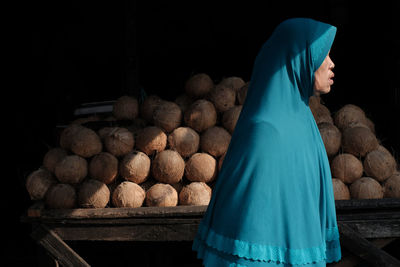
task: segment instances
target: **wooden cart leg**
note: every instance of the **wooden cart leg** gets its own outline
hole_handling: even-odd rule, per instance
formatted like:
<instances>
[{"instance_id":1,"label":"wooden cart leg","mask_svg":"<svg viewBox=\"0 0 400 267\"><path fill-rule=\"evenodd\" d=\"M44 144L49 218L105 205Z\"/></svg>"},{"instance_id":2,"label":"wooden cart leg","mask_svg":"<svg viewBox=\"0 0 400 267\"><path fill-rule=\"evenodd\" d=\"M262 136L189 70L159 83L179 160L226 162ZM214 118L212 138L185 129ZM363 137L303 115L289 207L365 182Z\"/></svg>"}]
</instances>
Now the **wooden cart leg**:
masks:
<instances>
[{"instance_id":1,"label":"wooden cart leg","mask_svg":"<svg viewBox=\"0 0 400 267\"><path fill-rule=\"evenodd\" d=\"M91 266L74 251L54 232L46 227L45 225L40 224L33 228L33 230L30 236L34 239L42 246L44 247L49 254L63 266L86 266L84 267Z\"/></svg>"}]
</instances>

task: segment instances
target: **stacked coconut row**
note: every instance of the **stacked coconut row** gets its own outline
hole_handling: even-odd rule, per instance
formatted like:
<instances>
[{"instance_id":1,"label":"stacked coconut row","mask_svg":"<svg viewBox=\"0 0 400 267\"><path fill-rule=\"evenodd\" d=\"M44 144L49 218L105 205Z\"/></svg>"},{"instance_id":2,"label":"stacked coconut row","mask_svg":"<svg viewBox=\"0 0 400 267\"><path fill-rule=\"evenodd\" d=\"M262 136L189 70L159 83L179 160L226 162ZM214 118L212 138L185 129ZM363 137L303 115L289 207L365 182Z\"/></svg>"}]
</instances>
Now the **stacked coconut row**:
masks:
<instances>
[{"instance_id":1,"label":"stacked coconut row","mask_svg":"<svg viewBox=\"0 0 400 267\"><path fill-rule=\"evenodd\" d=\"M131 96L122 96L114 103L112 115L107 117L93 116L75 120L64 129L59 137L59 146L51 149L44 155L42 167L34 171L27 177L26 187L33 200L44 200L48 208L91 208L192 205L208 205L216 179L247 93L248 84L238 77L227 77L216 83L205 73L193 75L186 83L184 93L172 101L162 99L156 95L149 95L140 105L137 99ZM90 127L88 122L110 122L108 126Z\"/></svg>"},{"instance_id":2,"label":"stacked coconut row","mask_svg":"<svg viewBox=\"0 0 400 267\"><path fill-rule=\"evenodd\" d=\"M310 100L309 104L321 134L330 162L335 200L354 199L400 198L400 175L396 160L391 152L382 145L376 135L374 123L367 117L364 111L358 106L351 104L345 105L331 115L330 111L321 101L320 97L312 96Z\"/></svg>"}]
</instances>

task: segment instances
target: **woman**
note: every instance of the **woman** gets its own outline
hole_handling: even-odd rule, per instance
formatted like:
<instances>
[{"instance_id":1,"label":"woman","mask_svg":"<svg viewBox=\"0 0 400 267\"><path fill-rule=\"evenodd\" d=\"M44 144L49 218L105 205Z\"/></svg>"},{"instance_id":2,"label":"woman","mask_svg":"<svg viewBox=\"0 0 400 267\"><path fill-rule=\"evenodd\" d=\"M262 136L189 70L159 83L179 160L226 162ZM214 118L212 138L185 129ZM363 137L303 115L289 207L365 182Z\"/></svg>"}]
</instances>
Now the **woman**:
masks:
<instances>
[{"instance_id":1,"label":"woman","mask_svg":"<svg viewBox=\"0 0 400 267\"><path fill-rule=\"evenodd\" d=\"M256 58L247 96L229 146L206 212L199 226L192 249L197 251L197 257L202 259L205 266L288 266L294 265L315 266L326 266L326 262L340 261L341 254L330 168L325 148L316 123L308 105L310 96L329 92L333 81L333 64L328 55L336 33L336 27L307 18L293 18L282 22L263 46Z\"/></svg>"}]
</instances>

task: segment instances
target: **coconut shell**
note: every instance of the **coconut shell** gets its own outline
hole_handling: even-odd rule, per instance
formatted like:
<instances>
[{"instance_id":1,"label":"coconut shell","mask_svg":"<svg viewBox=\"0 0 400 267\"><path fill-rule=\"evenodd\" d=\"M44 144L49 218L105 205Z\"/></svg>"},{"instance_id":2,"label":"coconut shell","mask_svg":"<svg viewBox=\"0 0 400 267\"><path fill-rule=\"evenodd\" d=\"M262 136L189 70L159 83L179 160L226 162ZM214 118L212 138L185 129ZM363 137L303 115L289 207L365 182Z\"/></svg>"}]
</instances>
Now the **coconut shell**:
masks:
<instances>
[{"instance_id":1,"label":"coconut shell","mask_svg":"<svg viewBox=\"0 0 400 267\"><path fill-rule=\"evenodd\" d=\"M377 139L375 135L367 128L363 127L354 127L350 128L346 128L342 133L342 147L344 152L353 154L358 157L365 157L366 154L373 150L377 148L379 144Z\"/></svg>"},{"instance_id":2,"label":"coconut shell","mask_svg":"<svg viewBox=\"0 0 400 267\"><path fill-rule=\"evenodd\" d=\"M333 115L334 123L341 131L345 131L343 130L348 127L351 123L360 122L366 125L366 118L365 113L359 106L352 104L346 104L341 108Z\"/></svg>"},{"instance_id":3,"label":"coconut shell","mask_svg":"<svg viewBox=\"0 0 400 267\"><path fill-rule=\"evenodd\" d=\"M217 119L217 113L215 107L213 103L207 100L203 99L199 99L191 104L187 111L184 114L184 121L187 126L195 130L200 133L212 126L216 125Z\"/></svg>"},{"instance_id":4,"label":"coconut shell","mask_svg":"<svg viewBox=\"0 0 400 267\"><path fill-rule=\"evenodd\" d=\"M316 110L321 103L322 105L321 101L321 97L320 96L312 95L309 99L309 106L311 110Z\"/></svg>"},{"instance_id":5,"label":"coconut shell","mask_svg":"<svg viewBox=\"0 0 400 267\"><path fill-rule=\"evenodd\" d=\"M182 205L208 205L210 201L212 193L212 190L206 183L202 182L193 182L183 187L179 194L179 204Z\"/></svg>"},{"instance_id":6,"label":"coconut shell","mask_svg":"<svg viewBox=\"0 0 400 267\"><path fill-rule=\"evenodd\" d=\"M173 131L168 137L168 144L169 148L176 151L184 158L189 157L198 151L200 143L200 136L196 131L189 127L179 127Z\"/></svg>"},{"instance_id":7,"label":"coconut shell","mask_svg":"<svg viewBox=\"0 0 400 267\"><path fill-rule=\"evenodd\" d=\"M74 184L78 184L87 176L88 172L88 164L86 159L80 156L76 155L68 155L63 158L60 162L56 164L55 169L55 175L61 183Z\"/></svg>"},{"instance_id":8,"label":"coconut shell","mask_svg":"<svg viewBox=\"0 0 400 267\"><path fill-rule=\"evenodd\" d=\"M325 147L327 154L329 157L333 156L337 154L341 146L341 133L340 131L334 124L326 122L323 122L318 124L319 131Z\"/></svg>"},{"instance_id":9,"label":"coconut shell","mask_svg":"<svg viewBox=\"0 0 400 267\"><path fill-rule=\"evenodd\" d=\"M148 177L150 173L151 160L145 153L138 151L134 151L126 155L125 155L120 164L119 170L122 177L129 181L139 184L145 182Z\"/></svg>"},{"instance_id":10,"label":"coconut shell","mask_svg":"<svg viewBox=\"0 0 400 267\"><path fill-rule=\"evenodd\" d=\"M105 139L112 131L113 131L115 127L110 127L106 126L108 127L103 127L98 130L97 133L100 138L103 143Z\"/></svg>"},{"instance_id":11,"label":"coconut shell","mask_svg":"<svg viewBox=\"0 0 400 267\"><path fill-rule=\"evenodd\" d=\"M334 157L330 165L331 167L332 176L339 179L346 184L350 184L362 177L363 173L363 165L361 161L353 155L348 153L339 154Z\"/></svg>"},{"instance_id":12,"label":"coconut shell","mask_svg":"<svg viewBox=\"0 0 400 267\"><path fill-rule=\"evenodd\" d=\"M183 114L187 111L190 106L194 101L191 97L186 94L182 94L178 96L177 96L174 101L181 109Z\"/></svg>"},{"instance_id":13,"label":"coconut shell","mask_svg":"<svg viewBox=\"0 0 400 267\"><path fill-rule=\"evenodd\" d=\"M210 77L210 76L204 73L199 73L190 77L186 82L184 87L185 89L186 94L190 96L192 98L197 99L205 97L211 90L214 86L214 83Z\"/></svg>"},{"instance_id":14,"label":"coconut shell","mask_svg":"<svg viewBox=\"0 0 400 267\"><path fill-rule=\"evenodd\" d=\"M162 151L166 149L167 143L167 136L163 130L156 126L148 126L143 129L139 131L138 132L136 138L136 148L149 156Z\"/></svg>"},{"instance_id":15,"label":"coconut shell","mask_svg":"<svg viewBox=\"0 0 400 267\"><path fill-rule=\"evenodd\" d=\"M206 152L217 158L218 157L219 157L227 151L229 144L231 140L231 136L228 131L223 128L223 127L218 126L214 126L209 128L201 135L200 140L200 145L202 152Z\"/></svg>"},{"instance_id":16,"label":"coconut shell","mask_svg":"<svg viewBox=\"0 0 400 267\"><path fill-rule=\"evenodd\" d=\"M151 170L152 176L158 181L162 183L166 183L171 184L178 183L182 178L184 174L185 166L185 162L178 152L169 149L161 152L157 154L152 163Z\"/></svg>"},{"instance_id":17,"label":"coconut shell","mask_svg":"<svg viewBox=\"0 0 400 267\"><path fill-rule=\"evenodd\" d=\"M400 198L400 173L398 172L396 172L384 182L384 197L387 198Z\"/></svg>"},{"instance_id":18,"label":"coconut shell","mask_svg":"<svg viewBox=\"0 0 400 267\"><path fill-rule=\"evenodd\" d=\"M178 194L174 187L169 184L159 183L158 183L149 188L149 189L146 193L146 197L145 201L147 206L155 206L160 207L177 206L178 204Z\"/></svg>"},{"instance_id":19,"label":"coconut shell","mask_svg":"<svg viewBox=\"0 0 400 267\"><path fill-rule=\"evenodd\" d=\"M242 87L246 84L244 80L240 77L237 77L233 76L231 77L227 77L222 79L219 84L220 85L224 86L229 87L235 91L236 92Z\"/></svg>"},{"instance_id":20,"label":"coconut shell","mask_svg":"<svg viewBox=\"0 0 400 267\"><path fill-rule=\"evenodd\" d=\"M70 150L75 154L85 158L89 158L101 152L102 150L102 143L100 138L94 130L84 127L82 127L74 133L71 140L70 146Z\"/></svg>"},{"instance_id":21,"label":"coconut shell","mask_svg":"<svg viewBox=\"0 0 400 267\"><path fill-rule=\"evenodd\" d=\"M45 198L45 201L47 208L54 209L71 209L76 207L77 200L77 196L76 191L74 187L68 184L64 184L60 183L61 184L54 184L48 191Z\"/></svg>"},{"instance_id":22,"label":"coconut shell","mask_svg":"<svg viewBox=\"0 0 400 267\"><path fill-rule=\"evenodd\" d=\"M234 106L236 101L236 93L232 88L225 86L221 84L217 84L211 91L208 97L208 98L214 105L216 109L216 111L222 113L228 110Z\"/></svg>"},{"instance_id":23,"label":"coconut shell","mask_svg":"<svg viewBox=\"0 0 400 267\"><path fill-rule=\"evenodd\" d=\"M242 109L242 105L236 105L223 113L222 120L222 124L225 129L231 134L233 134L233 132L236 126L236 124L238 120Z\"/></svg>"},{"instance_id":24,"label":"coconut shell","mask_svg":"<svg viewBox=\"0 0 400 267\"><path fill-rule=\"evenodd\" d=\"M341 179L333 178L332 179L333 188L334 194L334 199L337 200L349 200L350 198L350 192L348 186L344 183L343 183Z\"/></svg>"},{"instance_id":25,"label":"coconut shell","mask_svg":"<svg viewBox=\"0 0 400 267\"><path fill-rule=\"evenodd\" d=\"M106 151L112 154L117 157L120 157L125 155L129 153L133 150L135 142L133 135L130 131L125 128L119 127L114 127L114 128L104 140Z\"/></svg>"},{"instance_id":26,"label":"coconut shell","mask_svg":"<svg viewBox=\"0 0 400 267\"><path fill-rule=\"evenodd\" d=\"M140 116L148 122L148 123L153 124L153 113L155 108L160 105L163 100L158 96L156 95L148 95L140 106Z\"/></svg>"},{"instance_id":27,"label":"coconut shell","mask_svg":"<svg viewBox=\"0 0 400 267\"><path fill-rule=\"evenodd\" d=\"M378 182L374 179L370 177L362 177L350 185L350 194L352 199L379 199L383 198L383 189L379 182Z\"/></svg>"},{"instance_id":28,"label":"coconut shell","mask_svg":"<svg viewBox=\"0 0 400 267\"><path fill-rule=\"evenodd\" d=\"M139 105L138 100L134 97L126 95L119 97L116 101L113 106L113 110L112 112L114 117L118 120L132 120L136 118L138 116L139 112Z\"/></svg>"},{"instance_id":29,"label":"coconut shell","mask_svg":"<svg viewBox=\"0 0 400 267\"><path fill-rule=\"evenodd\" d=\"M78 124L70 124L64 129L62 131L59 139L60 147L67 150L70 150L71 145L72 141L72 137L76 134L75 133L79 131L83 126L82 126Z\"/></svg>"},{"instance_id":30,"label":"coconut shell","mask_svg":"<svg viewBox=\"0 0 400 267\"><path fill-rule=\"evenodd\" d=\"M212 156L206 153L196 153L192 155L186 163L185 170L185 176L189 181L196 182L202 182L207 183L212 181L215 179L218 172L217 167L217 163L216 159Z\"/></svg>"},{"instance_id":31,"label":"coconut shell","mask_svg":"<svg viewBox=\"0 0 400 267\"><path fill-rule=\"evenodd\" d=\"M115 156L110 153L106 152L101 152L92 158L89 164L89 174L91 178L96 179L106 184L112 183L116 178L118 174L118 160Z\"/></svg>"},{"instance_id":32,"label":"coconut shell","mask_svg":"<svg viewBox=\"0 0 400 267\"><path fill-rule=\"evenodd\" d=\"M375 124L373 122L370 118L366 117L366 124L371 131L375 134L376 134L375 128Z\"/></svg>"},{"instance_id":33,"label":"coconut shell","mask_svg":"<svg viewBox=\"0 0 400 267\"><path fill-rule=\"evenodd\" d=\"M106 184L100 181L93 179L89 179L84 182L80 185L78 196L79 206L83 208L102 208L106 207L110 199L110 191Z\"/></svg>"},{"instance_id":34,"label":"coconut shell","mask_svg":"<svg viewBox=\"0 0 400 267\"><path fill-rule=\"evenodd\" d=\"M46 193L52 185L56 183L56 181L53 176L53 175L49 170L41 168L39 168L29 174L26 180L25 185L31 199L34 200L40 200L44 198L46 194Z\"/></svg>"},{"instance_id":35,"label":"coconut shell","mask_svg":"<svg viewBox=\"0 0 400 267\"><path fill-rule=\"evenodd\" d=\"M146 194L143 188L138 185L135 183L129 181L125 181L121 183L114 189L112 196L112 202L115 207L126 207L135 208L140 207L143 205L145 198Z\"/></svg>"},{"instance_id":36,"label":"coconut shell","mask_svg":"<svg viewBox=\"0 0 400 267\"><path fill-rule=\"evenodd\" d=\"M323 104L319 104L313 103L313 105L309 107L311 111L317 124L325 122L325 123L329 123L333 124L333 118L332 118L330 110L324 105Z\"/></svg>"},{"instance_id":37,"label":"coconut shell","mask_svg":"<svg viewBox=\"0 0 400 267\"><path fill-rule=\"evenodd\" d=\"M64 157L68 155L67 151L64 149L60 147L56 147L48 150L43 159L43 166L48 170L53 173L54 173L56 164L61 161Z\"/></svg>"},{"instance_id":38,"label":"coconut shell","mask_svg":"<svg viewBox=\"0 0 400 267\"><path fill-rule=\"evenodd\" d=\"M153 116L154 125L159 127L169 133L180 126L182 122L183 114L181 109L175 102L169 101L164 101L154 109Z\"/></svg>"},{"instance_id":39,"label":"coconut shell","mask_svg":"<svg viewBox=\"0 0 400 267\"><path fill-rule=\"evenodd\" d=\"M396 162L393 156L383 151L377 149L368 153L365 157L363 164L366 175L370 177L374 178L378 181L383 182L388 178L393 175L396 169Z\"/></svg>"},{"instance_id":40,"label":"coconut shell","mask_svg":"<svg viewBox=\"0 0 400 267\"><path fill-rule=\"evenodd\" d=\"M249 86L249 82L246 82L245 85L240 88L237 92L237 97L236 95L238 105L243 105L245 101L247 94Z\"/></svg>"}]
</instances>

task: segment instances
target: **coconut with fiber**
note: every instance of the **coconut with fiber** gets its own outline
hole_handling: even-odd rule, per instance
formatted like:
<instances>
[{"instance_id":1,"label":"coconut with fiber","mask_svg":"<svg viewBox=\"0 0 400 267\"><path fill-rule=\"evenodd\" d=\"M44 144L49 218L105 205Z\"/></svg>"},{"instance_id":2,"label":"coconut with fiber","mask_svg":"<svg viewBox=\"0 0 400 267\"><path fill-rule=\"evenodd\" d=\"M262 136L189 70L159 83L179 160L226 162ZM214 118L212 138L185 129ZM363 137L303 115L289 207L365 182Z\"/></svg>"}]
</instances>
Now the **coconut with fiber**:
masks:
<instances>
[{"instance_id":1,"label":"coconut with fiber","mask_svg":"<svg viewBox=\"0 0 400 267\"><path fill-rule=\"evenodd\" d=\"M400 198L400 172L395 172L394 174L385 181L383 185L384 187L384 197L387 198Z\"/></svg>"},{"instance_id":2,"label":"coconut with fiber","mask_svg":"<svg viewBox=\"0 0 400 267\"><path fill-rule=\"evenodd\" d=\"M228 131L223 128L223 127L218 126L214 126L209 128L203 133L202 134L200 138L200 145L202 152L206 152L217 158L218 157L219 157L227 151L229 144L231 140L231 136Z\"/></svg>"},{"instance_id":3,"label":"coconut with fiber","mask_svg":"<svg viewBox=\"0 0 400 267\"><path fill-rule=\"evenodd\" d=\"M222 79L219 83L219 85L223 85L224 86L229 87L235 91L236 94L239 90L241 88L245 85L245 81L240 77L232 76L231 77L227 77Z\"/></svg>"},{"instance_id":4,"label":"coconut with fiber","mask_svg":"<svg viewBox=\"0 0 400 267\"><path fill-rule=\"evenodd\" d=\"M139 112L139 105L138 100L134 97L126 95L119 97L113 105L113 109L112 112L114 117L118 120L132 120L136 118L138 116Z\"/></svg>"},{"instance_id":5,"label":"coconut with fiber","mask_svg":"<svg viewBox=\"0 0 400 267\"><path fill-rule=\"evenodd\" d=\"M186 112L186 111L194 101L193 99L188 96L188 95L184 93L185 94L181 94L175 98L174 102L181 108L182 112L182 113Z\"/></svg>"},{"instance_id":6,"label":"coconut with fiber","mask_svg":"<svg viewBox=\"0 0 400 267\"><path fill-rule=\"evenodd\" d=\"M149 123L152 124L154 123L153 118L153 113L155 108L160 105L163 100L158 96L153 94L146 97L142 104L140 106L140 116L144 119Z\"/></svg>"},{"instance_id":7,"label":"coconut with fiber","mask_svg":"<svg viewBox=\"0 0 400 267\"><path fill-rule=\"evenodd\" d=\"M129 153L133 150L135 142L133 135L130 131L125 128L121 127L114 127L114 129L106 136L104 140L106 151L112 154L117 157L123 156Z\"/></svg>"},{"instance_id":8,"label":"coconut with fiber","mask_svg":"<svg viewBox=\"0 0 400 267\"><path fill-rule=\"evenodd\" d=\"M365 157L363 164L366 175L375 179L380 182L384 181L388 178L393 175L396 170L396 162L393 156L389 153L376 149L368 153Z\"/></svg>"},{"instance_id":9,"label":"coconut with fiber","mask_svg":"<svg viewBox=\"0 0 400 267\"><path fill-rule=\"evenodd\" d=\"M329 157L333 156L337 154L341 146L341 133L339 129L334 125L332 123L324 122L323 122L318 124L319 131L325 147L327 154Z\"/></svg>"},{"instance_id":10,"label":"coconut with fiber","mask_svg":"<svg viewBox=\"0 0 400 267\"><path fill-rule=\"evenodd\" d=\"M136 148L149 156L162 151L166 149L167 143L167 136L165 132L163 130L156 126L147 126L138 132L136 138Z\"/></svg>"},{"instance_id":11,"label":"coconut with fiber","mask_svg":"<svg viewBox=\"0 0 400 267\"><path fill-rule=\"evenodd\" d=\"M53 173L55 172L55 167L57 163L61 161L64 157L68 155L67 151L64 149L60 147L56 147L48 150L43 159L43 166L48 170Z\"/></svg>"},{"instance_id":12,"label":"coconut with fiber","mask_svg":"<svg viewBox=\"0 0 400 267\"><path fill-rule=\"evenodd\" d=\"M89 174L91 178L96 179L106 184L112 183L116 178L118 174L118 160L115 156L110 153L106 152L101 152L92 158L89 164Z\"/></svg>"},{"instance_id":13,"label":"coconut with fiber","mask_svg":"<svg viewBox=\"0 0 400 267\"><path fill-rule=\"evenodd\" d=\"M137 184L133 182L127 181L125 181L121 183L113 190L112 197L112 202L115 207L128 207L133 208L140 207L143 205L145 198L146 194L143 188L141 187Z\"/></svg>"},{"instance_id":14,"label":"coconut with fiber","mask_svg":"<svg viewBox=\"0 0 400 267\"><path fill-rule=\"evenodd\" d=\"M225 129L232 135L235 128L242 109L242 105L235 105L235 106L224 112L222 118L222 124Z\"/></svg>"},{"instance_id":15,"label":"coconut with fiber","mask_svg":"<svg viewBox=\"0 0 400 267\"><path fill-rule=\"evenodd\" d=\"M151 171L153 177L158 181L162 183L174 184L180 182L184 174L185 166L185 162L181 155L176 151L168 149L161 152L156 155L152 162Z\"/></svg>"},{"instance_id":16,"label":"coconut with fiber","mask_svg":"<svg viewBox=\"0 0 400 267\"><path fill-rule=\"evenodd\" d=\"M174 102L170 101L164 101L154 109L153 116L154 125L159 127L169 133L181 125L182 121L183 115L181 108Z\"/></svg>"},{"instance_id":17,"label":"coconut with fiber","mask_svg":"<svg viewBox=\"0 0 400 267\"><path fill-rule=\"evenodd\" d=\"M370 129L363 127L358 126L356 127L346 128L342 133L342 147L344 152L353 154L358 157L365 157L367 153L377 148L379 144L377 139Z\"/></svg>"},{"instance_id":18,"label":"coconut with fiber","mask_svg":"<svg viewBox=\"0 0 400 267\"><path fill-rule=\"evenodd\" d=\"M82 183L79 189L78 196L79 206L85 208L102 208L106 207L110 199L110 191L107 185L102 182L98 180L93 179L89 179Z\"/></svg>"},{"instance_id":19,"label":"coconut with fiber","mask_svg":"<svg viewBox=\"0 0 400 267\"><path fill-rule=\"evenodd\" d=\"M44 198L46 194L46 193L52 185L56 183L56 180L55 180L53 175L49 170L41 168L39 168L29 174L26 180L25 185L31 199L34 200L40 200Z\"/></svg>"},{"instance_id":20,"label":"coconut with fiber","mask_svg":"<svg viewBox=\"0 0 400 267\"><path fill-rule=\"evenodd\" d=\"M214 87L214 83L210 76L205 73L199 73L190 77L185 83L184 88L187 95L194 99L197 99L205 97L212 89Z\"/></svg>"},{"instance_id":21,"label":"coconut with fiber","mask_svg":"<svg viewBox=\"0 0 400 267\"><path fill-rule=\"evenodd\" d=\"M60 183L61 184L56 184L51 187L50 188L47 193L45 199L46 206L51 209L71 209L76 207L77 199L76 191L74 187L68 184L64 184Z\"/></svg>"},{"instance_id":22,"label":"coconut with fiber","mask_svg":"<svg viewBox=\"0 0 400 267\"><path fill-rule=\"evenodd\" d=\"M70 150L75 154L85 158L89 158L101 152L103 147L102 148L102 143L100 138L95 131L89 128L81 126L78 130L74 132L71 136Z\"/></svg>"},{"instance_id":23,"label":"coconut with fiber","mask_svg":"<svg viewBox=\"0 0 400 267\"><path fill-rule=\"evenodd\" d=\"M325 105L321 104L314 103L311 107L310 105L310 109L317 124L322 123L324 122L333 124L333 119L330 111Z\"/></svg>"},{"instance_id":24,"label":"coconut with fiber","mask_svg":"<svg viewBox=\"0 0 400 267\"><path fill-rule=\"evenodd\" d=\"M337 200L349 200L350 198L350 192L348 186L339 179L335 178L332 178L333 189L334 193L334 199Z\"/></svg>"},{"instance_id":25,"label":"coconut with fiber","mask_svg":"<svg viewBox=\"0 0 400 267\"><path fill-rule=\"evenodd\" d=\"M72 138L83 126L76 124L70 124L64 129L62 131L60 135L59 141L60 147L66 150L70 150L71 145L72 141Z\"/></svg>"},{"instance_id":26,"label":"coconut with fiber","mask_svg":"<svg viewBox=\"0 0 400 267\"><path fill-rule=\"evenodd\" d=\"M233 89L222 84L217 84L211 91L208 97L206 98L209 100L213 103L215 107L217 112L222 113L228 110L234 106L236 102L236 93Z\"/></svg>"},{"instance_id":27,"label":"coconut with fiber","mask_svg":"<svg viewBox=\"0 0 400 267\"><path fill-rule=\"evenodd\" d=\"M125 179L132 182L139 184L143 183L148 178L150 171L151 161L149 157L144 153L140 151L134 151L124 156L120 163L120 167L119 168L121 176Z\"/></svg>"},{"instance_id":28,"label":"coconut with fiber","mask_svg":"<svg viewBox=\"0 0 400 267\"><path fill-rule=\"evenodd\" d=\"M237 95L236 97L238 105L243 105L245 101L247 94L249 86L249 82L246 82L244 86L243 86L237 91Z\"/></svg>"},{"instance_id":29,"label":"coconut with fiber","mask_svg":"<svg viewBox=\"0 0 400 267\"><path fill-rule=\"evenodd\" d=\"M315 110L321 103L321 98L320 96L312 95L309 99L309 107L311 110Z\"/></svg>"},{"instance_id":30,"label":"coconut with fiber","mask_svg":"<svg viewBox=\"0 0 400 267\"><path fill-rule=\"evenodd\" d=\"M76 155L70 155L64 157L60 162L56 164L55 169L55 175L61 183L74 184L78 184L87 176L88 172L88 164L86 159L80 156Z\"/></svg>"},{"instance_id":31,"label":"coconut with fiber","mask_svg":"<svg viewBox=\"0 0 400 267\"><path fill-rule=\"evenodd\" d=\"M353 182L350 186L350 192L351 198L356 199L379 199L383 198L383 189L380 183L374 179L370 177L363 177Z\"/></svg>"},{"instance_id":32,"label":"coconut with fiber","mask_svg":"<svg viewBox=\"0 0 400 267\"><path fill-rule=\"evenodd\" d=\"M178 204L178 194L175 188L169 184L159 183L155 183L146 193L145 204L150 207L152 206L161 207L177 206Z\"/></svg>"},{"instance_id":33,"label":"coconut with fiber","mask_svg":"<svg viewBox=\"0 0 400 267\"><path fill-rule=\"evenodd\" d=\"M179 205L208 205L210 201L212 193L212 190L206 183L202 182L193 182L184 186L182 189L179 194Z\"/></svg>"},{"instance_id":34,"label":"coconut with fiber","mask_svg":"<svg viewBox=\"0 0 400 267\"><path fill-rule=\"evenodd\" d=\"M98 130L97 133L103 143L104 143L105 138L113 131L115 127L107 126L105 127L103 127Z\"/></svg>"},{"instance_id":35,"label":"coconut with fiber","mask_svg":"<svg viewBox=\"0 0 400 267\"><path fill-rule=\"evenodd\" d=\"M184 158L189 157L198 151L200 142L200 136L196 131L189 127L177 127L168 137L168 144L169 148L176 151Z\"/></svg>"},{"instance_id":36,"label":"coconut with fiber","mask_svg":"<svg viewBox=\"0 0 400 267\"><path fill-rule=\"evenodd\" d=\"M342 153L334 157L330 165L332 174L332 176L341 180L346 184L350 184L362 177L363 173L363 164L358 158L351 154L347 153Z\"/></svg>"},{"instance_id":37,"label":"coconut with fiber","mask_svg":"<svg viewBox=\"0 0 400 267\"><path fill-rule=\"evenodd\" d=\"M333 114L334 124L342 131L344 131L347 127L353 123L359 122L364 124L367 125L365 112L358 106L353 104L346 104L337 111L336 111L334 115Z\"/></svg>"},{"instance_id":38,"label":"coconut with fiber","mask_svg":"<svg viewBox=\"0 0 400 267\"><path fill-rule=\"evenodd\" d=\"M212 126L216 125L217 119L217 113L215 107L213 103L207 100L203 99L199 99L192 103L184 114L184 121L187 126L195 130L200 133Z\"/></svg>"},{"instance_id":39,"label":"coconut with fiber","mask_svg":"<svg viewBox=\"0 0 400 267\"><path fill-rule=\"evenodd\" d=\"M194 153L189 159L186 163L185 170L185 176L189 181L196 182L202 182L207 183L212 181L216 178L218 170L217 169L217 162L214 157L207 153Z\"/></svg>"}]
</instances>

